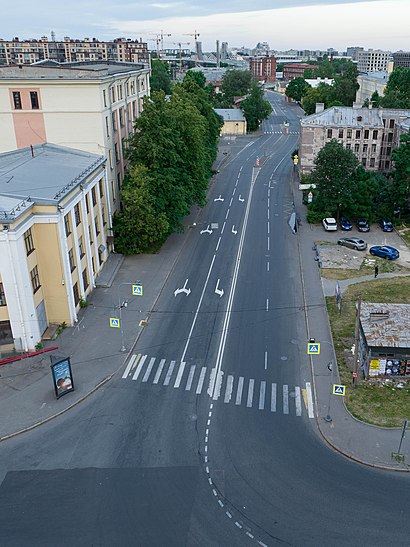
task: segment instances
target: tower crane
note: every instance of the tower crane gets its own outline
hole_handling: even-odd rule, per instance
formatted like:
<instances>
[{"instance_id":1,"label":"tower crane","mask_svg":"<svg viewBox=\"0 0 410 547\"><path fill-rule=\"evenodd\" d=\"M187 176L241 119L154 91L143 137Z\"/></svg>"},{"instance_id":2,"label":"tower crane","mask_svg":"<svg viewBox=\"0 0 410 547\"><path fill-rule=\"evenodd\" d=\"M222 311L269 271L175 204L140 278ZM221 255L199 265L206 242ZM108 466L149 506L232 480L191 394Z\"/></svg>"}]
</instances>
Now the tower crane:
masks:
<instances>
[{"instance_id":1,"label":"tower crane","mask_svg":"<svg viewBox=\"0 0 410 547\"><path fill-rule=\"evenodd\" d=\"M181 72L182 70L182 45L190 45L190 42L182 43L184 42L179 42L175 43L175 42L172 44L180 46L179 47L179 67Z\"/></svg>"},{"instance_id":2,"label":"tower crane","mask_svg":"<svg viewBox=\"0 0 410 547\"><path fill-rule=\"evenodd\" d=\"M195 38L195 42L197 39L200 35L201 34L197 33L197 32L195 29L194 33L190 33L184 34L182 35L194 36Z\"/></svg>"},{"instance_id":3,"label":"tower crane","mask_svg":"<svg viewBox=\"0 0 410 547\"><path fill-rule=\"evenodd\" d=\"M164 51L163 42L164 36L167 37L171 36L171 34L169 33L164 33L162 29L160 33L151 33L152 36L153 34L156 38L157 42L157 51L158 53L158 48L160 42L161 44L161 60L163 60L164 56Z\"/></svg>"}]
</instances>

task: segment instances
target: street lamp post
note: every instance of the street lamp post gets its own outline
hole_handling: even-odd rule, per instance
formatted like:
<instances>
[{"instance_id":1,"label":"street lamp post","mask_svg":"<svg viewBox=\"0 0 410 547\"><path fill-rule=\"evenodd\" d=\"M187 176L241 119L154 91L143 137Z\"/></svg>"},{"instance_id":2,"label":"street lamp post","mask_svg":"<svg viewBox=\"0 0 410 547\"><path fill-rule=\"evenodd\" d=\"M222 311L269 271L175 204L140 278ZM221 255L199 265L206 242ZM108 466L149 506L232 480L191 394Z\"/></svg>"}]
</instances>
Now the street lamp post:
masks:
<instances>
[{"instance_id":1,"label":"street lamp post","mask_svg":"<svg viewBox=\"0 0 410 547\"><path fill-rule=\"evenodd\" d=\"M332 419L330 415L330 406L331 402L332 390L334 374L334 366L332 361L328 363L327 367L328 369L331 373L331 380L329 392L328 405L327 410L327 414L324 419L327 422L332 422Z\"/></svg>"},{"instance_id":2,"label":"street lamp post","mask_svg":"<svg viewBox=\"0 0 410 547\"><path fill-rule=\"evenodd\" d=\"M132 286L135 285L139 285L140 283L138 280L136 283L124 282L119 284L118 287L118 306L120 317L120 321L121 341L122 345L121 346L121 352L125 352L126 348L124 340L124 334L122 318L122 309L127 307L128 306L128 302L129 301L125 300L121 302L120 292L121 286L126 285Z\"/></svg>"}]
</instances>

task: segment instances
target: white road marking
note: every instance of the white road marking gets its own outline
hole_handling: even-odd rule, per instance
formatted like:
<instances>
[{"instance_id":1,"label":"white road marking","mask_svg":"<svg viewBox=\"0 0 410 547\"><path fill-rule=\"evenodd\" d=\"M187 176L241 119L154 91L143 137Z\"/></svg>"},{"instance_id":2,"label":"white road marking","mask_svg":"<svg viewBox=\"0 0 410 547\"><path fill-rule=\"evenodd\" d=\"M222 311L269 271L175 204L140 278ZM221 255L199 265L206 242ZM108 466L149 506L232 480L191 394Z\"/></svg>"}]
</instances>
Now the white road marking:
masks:
<instances>
[{"instance_id":1,"label":"white road marking","mask_svg":"<svg viewBox=\"0 0 410 547\"><path fill-rule=\"evenodd\" d=\"M268 360L268 355L266 350L265 353L265 357L264 361L265 365L265 370L267 370Z\"/></svg>"},{"instance_id":2,"label":"white road marking","mask_svg":"<svg viewBox=\"0 0 410 547\"><path fill-rule=\"evenodd\" d=\"M229 208L231 206L233 201L233 197L231 197L229 204Z\"/></svg>"},{"instance_id":3,"label":"white road marking","mask_svg":"<svg viewBox=\"0 0 410 547\"><path fill-rule=\"evenodd\" d=\"M271 388L272 386L271 397L271 412L276 412L277 390L277 385L276 383L272 383Z\"/></svg>"},{"instance_id":4,"label":"white road marking","mask_svg":"<svg viewBox=\"0 0 410 547\"><path fill-rule=\"evenodd\" d=\"M260 387L259 402L259 410L264 410L265 402L265 401L266 381L261 381Z\"/></svg>"},{"instance_id":5,"label":"white road marking","mask_svg":"<svg viewBox=\"0 0 410 547\"><path fill-rule=\"evenodd\" d=\"M165 378L163 385L169 385L170 381L174 368L176 361L171 361Z\"/></svg>"},{"instance_id":6,"label":"white road marking","mask_svg":"<svg viewBox=\"0 0 410 547\"><path fill-rule=\"evenodd\" d=\"M228 375L224 399L224 403L229 403L231 399L233 387L233 377L232 375Z\"/></svg>"},{"instance_id":7,"label":"white road marking","mask_svg":"<svg viewBox=\"0 0 410 547\"><path fill-rule=\"evenodd\" d=\"M217 252L221 241L221 237L219 237L216 248L216 250Z\"/></svg>"},{"instance_id":8,"label":"white road marking","mask_svg":"<svg viewBox=\"0 0 410 547\"><path fill-rule=\"evenodd\" d=\"M224 222L221 230L221 234L223 234L226 223L227 222Z\"/></svg>"},{"instance_id":9,"label":"white road marking","mask_svg":"<svg viewBox=\"0 0 410 547\"><path fill-rule=\"evenodd\" d=\"M228 209L225 217L225 219L226 221L229 215L230 209Z\"/></svg>"},{"instance_id":10,"label":"white road marking","mask_svg":"<svg viewBox=\"0 0 410 547\"><path fill-rule=\"evenodd\" d=\"M196 390L196 394L198 395L201 394L201 393L203 386L204 381L207 368L206 367L202 367Z\"/></svg>"},{"instance_id":11,"label":"white road marking","mask_svg":"<svg viewBox=\"0 0 410 547\"><path fill-rule=\"evenodd\" d=\"M250 379L249 382L248 388L247 403L246 407L252 407L253 394L254 386L254 379Z\"/></svg>"},{"instance_id":12,"label":"white road marking","mask_svg":"<svg viewBox=\"0 0 410 547\"><path fill-rule=\"evenodd\" d=\"M174 384L174 388L179 388L182 378L186 362L181 362L179 367L176 379Z\"/></svg>"},{"instance_id":13,"label":"white road marking","mask_svg":"<svg viewBox=\"0 0 410 547\"><path fill-rule=\"evenodd\" d=\"M149 364L145 373L143 377L142 382L147 382L154 364L155 360L155 358L151 358Z\"/></svg>"},{"instance_id":14,"label":"white road marking","mask_svg":"<svg viewBox=\"0 0 410 547\"><path fill-rule=\"evenodd\" d=\"M267 233L270 234L270 230L269 221L267 224Z\"/></svg>"},{"instance_id":15,"label":"white road marking","mask_svg":"<svg viewBox=\"0 0 410 547\"><path fill-rule=\"evenodd\" d=\"M269 299L267 299L266 302L266 311L270 310L269 309Z\"/></svg>"},{"instance_id":16,"label":"white road marking","mask_svg":"<svg viewBox=\"0 0 410 547\"><path fill-rule=\"evenodd\" d=\"M219 398L221 390L223 377L224 372L220 370L219 370L217 374L213 396L213 400L217 400Z\"/></svg>"},{"instance_id":17,"label":"white road marking","mask_svg":"<svg viewBox=\"0 0 410 547\"><path fill-rule=\"evenodd\" d=\"M156 372L153 382L153 384L158 384L159 380L160 377L165 363L165 359L161 359L160 363Z\"/></svg>"},{"instance_id":18,"label":"white road marking","mask_svg":"<svg viewBox=\"0 0 410 547\"><path fill-rule=\"evenodd\" d=\"M143 355L145 356L142 356L139 362L136 370L132 378L132 380L137 380L140 373L142 369L144 363L147 358L147 355Z\"/></svg>"},{"instance_id":19,"label":"white road marking","mask_svg":"<svg viewBox=\"0 0 410 547\"><path fill-rule=\"evenodd\" d=\"M135 354L133 354L122 376L123 379L127 378L129 374L133 364L135 361L137 357L137 355Z\"/></svg>"},{"instance_id":20,"label":"white road marking","mask_svg":"<svg viewBox=\"0 0 410 547\"><path fill-rule=\"evenodd\" d=\"M243 388L244 381L244 377L239 377L235 404L238 405L242 404L241 403Z\"/></svg>"},{"instance_id":21,"label":"white road marking","mask_svg":"<svg viewBox=\"0 0 410 547\"><path fill-rule=\"evenodd\" d=\"M268 235L267 242L267 250L270 251L270 239Z\"/></svg>"},{"instance_id":22,"label":"white road marking","mask_svg":"<svg viewBox=\"0 0 410 547\"><path fill-rule=\"evenodd\" d=\"M289 385L283 385L283 413L285 414L289 414L289 399L288 392L289 394L288 386Z\"/></svg>"},{"instance_id":23,"label":"white road marking","mask_svg":"<svg viewBox=\"0 0 410 547\"><path fill-rule=\"evenodd\" d=\"M269 273L270 269L270 264L268 260L267 265L267 270Z\"/></svg>"},{"instance_id":24,"label":"white road marking","mask_svg":"<svg viewBox=\"0 0 410 547\"><path fill-rule=\"evenodd\" d=\"M296 414L297 416L301 416L302 412L301 397L301 392L300 387L295 387L295 396Z\"/></svg>"},{"instance_id":25,"label":"white road marking","mask_svg":"<svg viewBox=\"0 0 410 547\"><path fill-rule=\"evenodd\" d=\"M236 190L236 185L235 186L232 194L234 197Z\"/></svg>"},{"instance_id":26,"label":"white road marking","mask_svg":"<svg viewBox=\"0 0 410 547\"><path fill-rule=\"evenodd\" d=\"M270 216L270 211L268 207L267 211L267 215L268 221Z\"/></svg>"},{"instance_id":27,"label":"white road marking","mask_svg":"<svg viewBox=\"0 0 410 547\"><path fill-rule=\"evenodd\" d=\"M308 414L309 418L314 418L313 400L311 386L310 382L306 382L306 390L307 398L308 410Z\"/></svg>"},{"instance_id":28,"label":"white road marking","mask_svg":"<svg viewBox=\"0 0 410 547\"><path fill-rule=\"evenodd\" d=\"M196 367L195 365L191 365L191 366L185 389L187 391L189 391L191 388L194 375Z\"/></svg>"}]
</instances>

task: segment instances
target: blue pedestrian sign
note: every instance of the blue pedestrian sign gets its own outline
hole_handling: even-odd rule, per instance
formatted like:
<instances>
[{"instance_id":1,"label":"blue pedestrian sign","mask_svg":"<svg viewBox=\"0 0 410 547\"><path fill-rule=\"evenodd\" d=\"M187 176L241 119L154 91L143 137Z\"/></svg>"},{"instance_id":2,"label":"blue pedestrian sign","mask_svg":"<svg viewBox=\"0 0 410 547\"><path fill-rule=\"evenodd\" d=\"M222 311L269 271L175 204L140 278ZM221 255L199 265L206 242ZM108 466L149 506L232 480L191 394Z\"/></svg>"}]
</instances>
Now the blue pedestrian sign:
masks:
<instances>
[{"instance_id":1,"label":"blue pedestrian sign","mask_svg":"<svg viewBox=\"0 0 410 547\"><path fill-rule=\"evenodd\" d=\"M344 385L333 384L333 390L332 392L334 395L345 396L346 386Z\"/></svg>"},{"instance_id":2,"label":"blue pedestrian sign","mask_svg":"<svg viewBox=\"0 0 410 547\"><path fill-rule=\"evenodd\" d=\"M320 343L316 343L316 342L313 343L309 342L307 346L307 354L311 355L311 354L315 355L319 355L320 353Z\"/></svg>"},{"instance_id":3,"label":"blue pedestrian sign","mask_svg":"<svg viewBox=\"0 0 410 547\"><path fill-rule=\"evenodd\" d=\"M110 327L113 328L120 328L120 320L121 319L117 318L110 317Z\"/></svg>"},{"instance_id":4,"label":"blue pedestrian sign","mask_svg":"<svg viewBox=\"0 0 410 547\"><path fill-rule=\"evenodd\" d=\"M142 284L136 284L132 285L132 294L136 296L142 296L143 294L143 289Z\"/></svg>"}]
</instances>

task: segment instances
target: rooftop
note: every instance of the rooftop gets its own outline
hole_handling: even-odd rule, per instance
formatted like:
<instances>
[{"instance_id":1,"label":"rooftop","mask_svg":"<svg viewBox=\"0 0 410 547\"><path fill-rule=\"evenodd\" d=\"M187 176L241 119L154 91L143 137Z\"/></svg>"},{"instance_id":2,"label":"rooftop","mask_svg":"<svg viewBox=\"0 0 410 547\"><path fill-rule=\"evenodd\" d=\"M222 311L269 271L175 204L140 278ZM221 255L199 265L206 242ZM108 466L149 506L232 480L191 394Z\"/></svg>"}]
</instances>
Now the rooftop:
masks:
<instances>
[{"instance_id":1,"label":"rooftop","mask_svg":"<svg viewBox=\"0 0 410 547\"><path fill-rule=\"evenodd\" d=\"M245 121L245 117L240 109L215 109L216 113L223 117L224 121Z\"/></svg>"},{"instance_id":2,"label":"rooftop","mask_svg":"<svg viewBox=\"0 0 410 547\"><path fill-rule=\"evenodd\" d=\"M406 348L410 347L410 305L405 304L367 303L361 302L360 320L366 339L368 345L375 347L387 347Z\"/></svg>"},{"instance_id":3,"label":"rooftop","mask_svg":"<svg viewBox=\"0 0 410 547\"><path fill-rule=\"evenodd\" d=\"M341 126L348 127L359 127L384 128L383 119L389 117L404 120L410 116L410 110L388 109L375 108L371 109L367 108L359 108L335 106L321 112L302 118L300 122L302 127L317 126L324 127L322 126L337 127Z\"/></svg>"}]
</instances>

